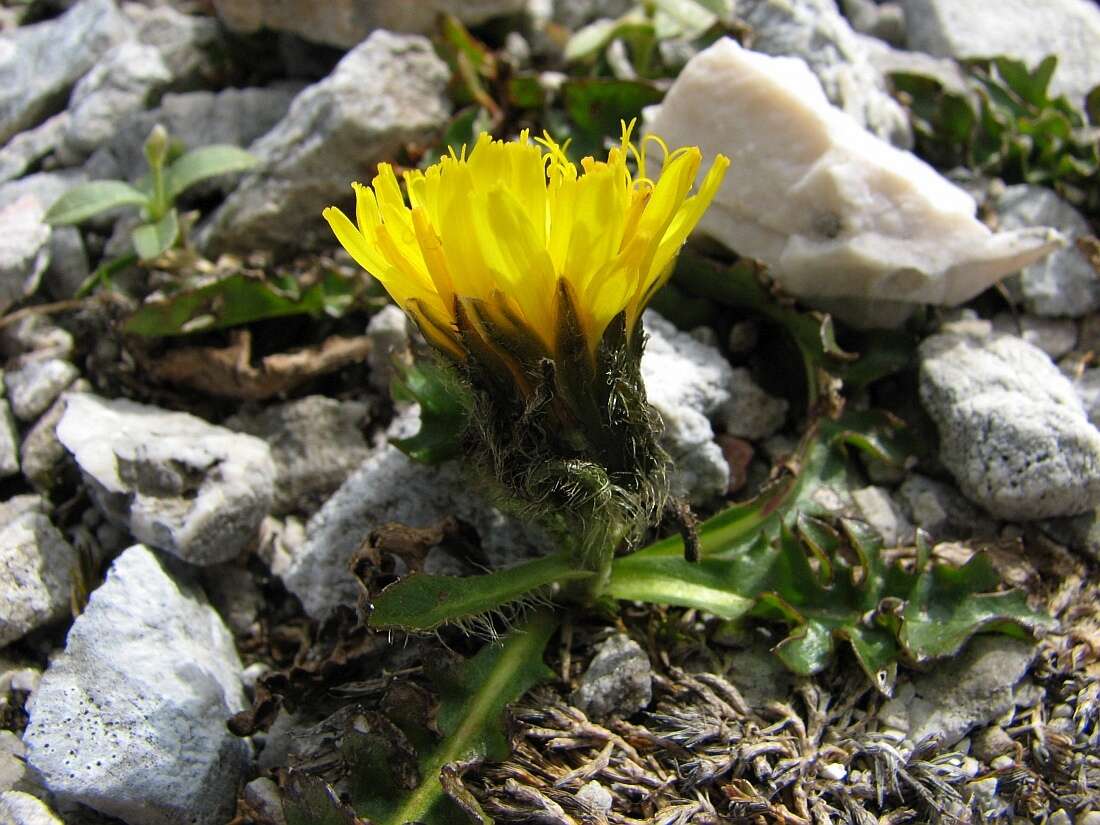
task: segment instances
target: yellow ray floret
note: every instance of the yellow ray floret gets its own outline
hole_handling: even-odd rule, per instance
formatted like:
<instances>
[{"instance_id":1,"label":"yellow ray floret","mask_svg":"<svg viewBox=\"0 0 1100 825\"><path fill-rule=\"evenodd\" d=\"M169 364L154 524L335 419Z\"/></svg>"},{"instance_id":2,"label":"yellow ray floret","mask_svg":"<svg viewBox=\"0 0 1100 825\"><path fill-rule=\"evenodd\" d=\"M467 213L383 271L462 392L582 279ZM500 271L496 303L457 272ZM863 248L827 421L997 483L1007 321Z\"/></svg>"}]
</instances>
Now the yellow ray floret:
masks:
<instances>
[{"instance_id":1,"label":"yellow ray floret","mask_svg":"<svg viewBox=\"0 0 1100 825\"><path fill-rule=\"evenodd\" d=\"M549 136L532 142L525 131L517 141L497 141L482 133L471 152L447 156L425 170L404 173L407 202L391 166L382 162L370 187L353 183L356 197L355 223L334 206L323 212L340 243L365 270L378 279L436 347L459 359L466 357L457 321L472 314L498 334L523 337L546 357L555 357L562 293L568 293L591 354L595 352L610 321L625 311L628 331L633 331L641 311L668 277L677 253L716 193L730 161L718 155L695 195L689 195L701 162L700 149L691 146L670 153L659 139L647 136L638 147L630 140L632 124L624 125L621 145L612 148L605 162L585 157L579 170ZM656 181L645 176L645 147L652 140L664 150L664 161Z\"/></svg>"}]
</instances>

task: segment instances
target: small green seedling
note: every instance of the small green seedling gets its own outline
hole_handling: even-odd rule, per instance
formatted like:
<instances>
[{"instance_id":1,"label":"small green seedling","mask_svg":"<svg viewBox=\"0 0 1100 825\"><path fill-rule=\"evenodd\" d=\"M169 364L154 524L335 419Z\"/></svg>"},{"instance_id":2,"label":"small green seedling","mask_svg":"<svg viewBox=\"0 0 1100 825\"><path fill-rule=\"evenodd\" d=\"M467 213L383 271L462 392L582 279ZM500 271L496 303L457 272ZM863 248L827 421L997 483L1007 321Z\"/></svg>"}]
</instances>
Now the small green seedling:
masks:
<instances>
[{"instance_id":1,"label":"small green seedling","mask_svg":"<svg viewBox=\"0 0 1100 825\"><path fill-rule=\"evenodd\" d=\"M173 247L184 246L186 239L185 225L176 206L177 199L185 191L199 182L225 174L249 170L258 160L243 149L230 145L211 145L183 153L173 159L170 139L164 127L158 123L153 129L143 146L150 173L135 185L116 180L98 180L77 185L60 197L46 213L45 220L55 226L78 224L107 211L130 206L139 208L142 221L132 232L133 253L101 266L81 289L81 293L118 271L137 262L154 260Z\"/></svg>"}]
</instances>

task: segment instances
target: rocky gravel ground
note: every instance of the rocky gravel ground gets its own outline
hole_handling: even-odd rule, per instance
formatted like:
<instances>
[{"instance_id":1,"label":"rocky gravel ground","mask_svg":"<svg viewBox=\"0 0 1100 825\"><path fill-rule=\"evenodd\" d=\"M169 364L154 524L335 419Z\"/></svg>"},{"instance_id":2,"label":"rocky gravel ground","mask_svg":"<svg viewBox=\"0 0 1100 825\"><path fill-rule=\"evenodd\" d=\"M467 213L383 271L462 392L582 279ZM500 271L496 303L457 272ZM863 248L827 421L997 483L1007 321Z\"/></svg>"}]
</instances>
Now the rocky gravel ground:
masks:
<instances>
[{"instance_id":1,"label":"rocky gravel ground","mask_svg":"<svg viewBox=\"0 0 1100 825\"><path fill-rule=\"evenodd\" d=\"M341 779L340 721L445 650L469 651L477 643L457 633L396 644L358 623L362 587L348 565L372 532L394 524L461 531L475 564L433 548L422 561L429 572L467 574L544 554L551 542L539 529L494 508L456 464L419 465L389 441L418 428L417 406L390 399L390 377L417 344L403 313L370 293L350 312L265 320L232 330L152 340L122 333L121 322L183 270L200 282L221 270L355 274L319 214L384 159L413 163L435 146L463 104L438 45L438 12L453 13L518 73L533 72L551 90L567 77L562 48L570 32L632 6L583 0L480 0L471 3L41 0L0 6L0 567L0 824L285 825L280 792L290 767ZM1021 822L1100 824L1100 293L1095 220L1048 186L982 180L955 175L979 201L981 219L919 225L867 257L864 297L894 297L882 280L915 243L961 282L981 268L1009 276L964 306L920 309L909 324L921 337L904 372L846 402L912 414L920 447L904 468L869 462L832 511L868 522L903 559L924 531L940 559L958 562L985 548L1003 579L1059 621L1038 639L980 635L958 656L923 672L900 667L892 697L877 692L849 657L813 677L794 677L769 650L779 639L766 624L734 628L696 611L627 606L617 618L576 618L549 648L557 678L514 708L513 756L467 774L466 788L498 822L609 823ZM1100 8L1090 0L955 2L951 0L738 0L732 31L757 54L801 58L830 101L893 153L915 145L909 117L887 76L899 66L922 66L948 84L959 60L1005 54L1031 62L1058 54L1054 86L1078 105L1100 84ZM675 467L673 488L703 516L751 496L792 453L810 412L784 375L801 376L803 364L776 362L769 325L750 314L711 323L662 305L647 315L643 375ZM155 123L188 148L224 142L250 150L258 165L202 183L183 205L202 214L188 236L201 255L116 272L113 288L74 298L99 264L128 251L135 218L119 209L77 227L48 225L45 211L76 182L137 178L146 172L142 145ZM780 160L738 169L767 213L791 212L768 229L783 236L741 251L797 270L801 214L832 195L798 190L806 170ZM718 145L727 138L705 85L678 115L670 96L657 116L672 142ZM841 288L821 303L843 320L886 311ZM871 162L846 131L825 148L847 168ZM676 37L659 44L668 66L683 67L699 44ZM1032 246L980 251L992 226ZM835 187L866 183L858 170Z\"/></svg>"}]
</instances>

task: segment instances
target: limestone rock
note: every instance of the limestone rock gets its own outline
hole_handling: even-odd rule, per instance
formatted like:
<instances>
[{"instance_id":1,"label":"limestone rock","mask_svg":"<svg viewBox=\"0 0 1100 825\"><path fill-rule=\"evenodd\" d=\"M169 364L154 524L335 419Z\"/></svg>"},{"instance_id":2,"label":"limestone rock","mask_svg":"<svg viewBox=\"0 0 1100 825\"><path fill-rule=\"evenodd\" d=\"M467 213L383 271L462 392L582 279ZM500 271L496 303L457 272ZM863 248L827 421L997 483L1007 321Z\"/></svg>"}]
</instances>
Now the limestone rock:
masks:
<instances>
[{"instance_id":1,"label":"limestone rock","mask_svg":"<svg viewBox=\"0 0 1100 825\"><path fill-rule=\"evenodd\" d=\"M230 560L258 538L258 527L272 504L275 469L268 446L259 439L217 427L188 414L163 410L122 399L107 400L86 392L64 396L65 410L55 432L81 468L97 506L112 521L128 528L134 537L194 564L205 565Z\"/></svg>"},{"instance_id":2,"label":"limestone rock","mask_svg":"<svg viewBox=\"0 0 1100 825\"><path fill-rule=\"evenodd\" d=\"M156 109L133 113L122 121L113 139L98 148L84 167L95 177L134 180L144 175L147 167L143 149L144 143L154 125L161 122L172 137L190 150L213 144L225 144L247 147L282 119L301 86L295 83L283 83L261 88L225 89L217 92L201 91L164 95ZM236 183L240 175L231 175L200 185L225 191L226 180Z\"/></svg>"},{"instance_id":3,"label":"limestone rock","mask_svg":"<svg viewBox=\"0 0 1100 825\"><path fill-rule=\"evenodd\" d=\"M125 2L122 10L134 25L138 42L157 48L169 72L173 88L187 87L213 78L217 64L215 52L226 47L218 21L209 17L182 13L170 5L156 5L148 6L138 2Z\"/></svg>"},{"instance_id":4,"label":"limestone rock","mask_svg":"<svg viewBox=\"0 0 1100 825\"><path fill-rule=\"evenodd\" d=\"M33 360L18 369L5 372L3 378L12 410L18 419L26 422L33 421L50 407L60 395L79 375L77 368L67 361L57 358L47 358L42 360Z\"/></svg>"},{"instance_id":5,"label":"limestone rock","mask_svg":"<svg viewBox=\"0 0 1100 825\"><path fill-rule=\"evenodd\" d=\"M432 33L440 13L452 13L468 25L477 25L494 17L521 13L526 5L525 0L432 0L410 3L403 0L375 0L365 3L354 0L330 0L324 4L304 0L282 0L276 3L265 0L214 0L214 6L219 16L228 27L240 31L251 32L264 28L295 33L308 40L347 49L356 45L377 29L408 33Z\"/></svg>"},{"instance_id":6,"label":"limestone rock","mask_svg":"<svg viewBox=\"0 0 1100 825\"><path fill-rule=\"evenodd\" d=\"M4 646L40 626L68 615L73 582L73 569L77 562L76 553L40 509L32 509L15 516L0 527L0 646Z\"/></svg>"},{"instance_id":7,"label":"limestone rock","mask_svg":"<svg viewBox=\"0 0 1100 825\"><path fill-rule=\"evenodd\" d=\"M0 312L5 311L11 304L31 295L36 291L49 262L49 249L50 227L44 223L45 207L34 195L27 194L6 206L0 206Z\"/></svg>"},{"instance_id":8,"label":"limestone rock","mask_svg":"<svg viewBox=\"0 0 1100 825\"><path fill-rule=\"evenodd\" d=\"M1027 311L1043 316L1059 316L1080 317L1100 308L1100 276L1074 242L1093 233L1087 219L1048 187L1022 184L1006 188L995 202L1001 228L1011 229L1042 226L1052 226L1064 235L1069 243L1044 259L1031 264L1006 283L1010 290L1020 296Z\"/></svg>"},{"instance_id":9,"label":"limestone rock","mask_svg":"<svg viewBox=\"0 0 1100 825\"><path fill-rule=\"evenodd\" d=\"M391 521L415 527L432 527L451 515L475 527L493 570L549 551L552 545L538 529L505 516L491 506L485 492L477 488L456 461L433 467L415 462L390 444L373 453L307 523L305 544L295 550L291 558L280 561L283 583L299 598L309 616L322 619L338 606L354 604L361 590L348 569L348 562L372 530Z\"/></svg>"},{"instance_id":10,"label":"limestone rock","mask_svg":"<svg viewBox=\"0 0 1100 825\"><path fill-rule=\"evenodd\" d=\"M133 42L127 42L111 48L75 86L69 101L69 118L64 141L64 152L68 159L79 162L99 145L108 141L113 137L122 119L131 113L145 109L172 79L158 48Z\"/></svg>"},{"instance_id":11,"label":"limestone rock","mask_svg":"<svg viewBox=\"0 0 1100 825\"><path fill-rule=\"evenodd\" d=\"M1085 95L1100 82L1100 9L1091 0L1047 0L1037 3L1025 0L901 0L907 18L907 40L909 48L939 56L960 59L1006 55L1021 59L1033 66L1050 54L1058 55L1059 63L1051 84L1053 91L1067 93L1079 107Z\"/></svg>"},{"instance_id":12,"label":"limestone rock","mask_svg":"<svg viewBox=\"0 0 1100 825\"><path fill-rule=\"evenodd\" d=\"M28 168L57 149L62 143L71 118L68 112L61 112L48 118L39 125L15 135L0 150L0 181L9 181L20 177Z\"/></svg>"},{"instance_id":13,"label":"limestone rock","mask_svg":"<svg viewBox=\"0 0 1100 825\"><path fill-rule=\"evenodd\" d=\"M269 444L276 469L274 510L276 514L295 512L310 514L368 457L368 447L361 430L367 415L367 405L351 401L342 402L322 396L309 396L304 398L267 408L258 414L239 414L224 422L228 428L262 438Z\"/></svg>"},{"instance_id":14,"label":"limestone rock","mask_svg":"<svg viewBox=\"0 0 1100 825\"><path fill-rule=\"evenodd\" d=\"M425 37L377 31L346 55L329 76L300 93L281 122L249 148L261 161L211 218L199 240L210 255L225 250L251 250L268 247L286 250L333 243L330 231L318 217L325 205L351 200L350 180L368 176L379 160L392 158L405 144L430 141L444 127L451 107L445 91L450 72Z\"/></svg>"},{"instance_id":15,"label":"limestone rock","mask_svg":"<svg viewBox=\"0 0 1100 825\"><path fill-rule=\"evenodd\" d=\"M900 726L914 744L930 736L938 737L942 747L948 748L960 740L972 728L986 724L1008 711L1013 706L1013 688L1025 675L1035 652L1034 644L1000 636L978 636L971 640L959 656L938 666L931 672L917 676L911 684L900 686L895 697L885 704L878 715L893 727Z\"/></svg>"},{"instance_id":16,"label":"limestone rock","mask_svg":"<svg viewBox=\"0 0 1100 825\"><path fill-rule=\"evenodd\" d=\"M62 802L79 803L133 825L220 825L233 817L238 787L248 758L248 744L227 731L226 720L245 706L240 663L229 632L198 590L175 579L152 551L138 544L120 555L70 630L64 652L49 664L36 694L25 737L30 765L41 774L49 791Z\"/></svg>"},{"instance_id":17,"label":"limestone rock","mask_svg":"<svg viewBox=\"0 0 1100 825\"><path fill-rule=\"evenodd\" d=\"M921 401L940 431L940 459L951 472L965 495L997 517L1012 520L1027 520L1080 514L1100 505L1100 433L1090 424L1083 405L1069 382L1040 350L1017 337L1005 335L973 336L942 332L925 340L919 348Z\"/></svg>"},{"instance_id":18,"label":"limestone rock","mask_svg":"<svg viewBox=\"0 0 1100 825\"><path fill-rule=\"evenodd\" d=\"M7 399L0 398L0 479L4 479L18 472L20 468L18 453L19 453L19 438L14 417Z\"/></svg>"},{"instance_id":19,"label":"limestone rock","mask_svg":"<svg viewBox=\"0 0 1100 825\"><path fill-rule=\"evenodd\" d=\"M811 298L867 298L898 305L918 303L958 304L976 295L1001 277L1043 257L1058 246L1061 238L1052 230L1032 229L994 234L975 218L976 202L913 155L898 150L862 129L850 116L830 106L817 80L799 59L770 57L743 49L725 37L690 61L647 126L672 146L699 145L707 158L722 151L733 161L720 190L701 223L701 230L743 255L759 258L790 293Z\"/></svg>"},{"instance_id":20,"label":"limestone rock","mask_svg":"<svg viewBox=\"0 0 1100 825\"><path fill-rule=\"evenodd\" d=\"M625 634L619 632L599 645L594 656L571 697L572 702L592 719L604 719L610 717L628 717L647 706L652 698L652 666L648 657L640 645Z\"/></svg>"},{"instance_id":21,"label":"limestone rock","mask_svg":"<svg viewBox=\"0 0 1100 825\"><path fill-rule=\"evenodd\" d=\"M58 18L0 33L0 144L14 135L37 124L46 117L60 110L71 87L113 46L132 36L132 27L113 0L82 0Z\"/></svg>"},{"instance_id":22,"label":"limestone rock","mask_svg":"<svg viewBox=\"0 0 1100 825\"><path fill-rule=\"evenodd\" d=\"M651 310L642 316L647 339L642 359L642 370L648 401L658 413L664 426L660 442L673 460L672 491L698 505L707 503L724 494L729 484L729 467L715 438L710 418L719 416L723 408L731 400L730 387L734 379L732 368L717 349L694 339Z\"/></svg>"}]
</instances>

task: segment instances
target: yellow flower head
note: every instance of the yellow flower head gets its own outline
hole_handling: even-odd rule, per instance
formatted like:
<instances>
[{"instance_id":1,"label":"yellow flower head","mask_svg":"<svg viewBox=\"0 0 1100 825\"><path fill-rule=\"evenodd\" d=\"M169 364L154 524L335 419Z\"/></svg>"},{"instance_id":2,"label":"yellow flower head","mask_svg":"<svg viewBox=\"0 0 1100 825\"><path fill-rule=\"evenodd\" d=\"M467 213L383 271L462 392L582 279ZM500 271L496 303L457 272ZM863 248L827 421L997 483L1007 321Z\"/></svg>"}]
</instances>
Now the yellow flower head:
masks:
<instances>
[{"instance_id":1,"label":"yellow flower head","mask_svg":"<svg viewBox=\"0 0 1100 825\"><path fill-rule=\"evenodd\" d=\"M580 172L552 139L497 141L482 132L470 154L447 156L424 171L405 172L408 206L391 166L382 162L370 188L355 182L356 223L334 206L323 211L338 240L359 264L382 283L394 300L414 318L431 344L458 360L466 360L472 334L499 351L501 340L515 342L503 356L526 362L530 356L557 360L567 311L594 355L610 321L624 312L628 336L634 333L642 310L668 277L677 253L712 199L730 162L719 154L695 196L688 196L701 161L700 149L691 146L670 153L658 137L647 136L638 147L629 139L633 123L624 126L621 145L611 149L606 163L585 158ZM658 179L646 178L645 147L650 140L665 152ZM633 157L638 171L632 174L627 161Z\"/></svg>"}]
</instances>

